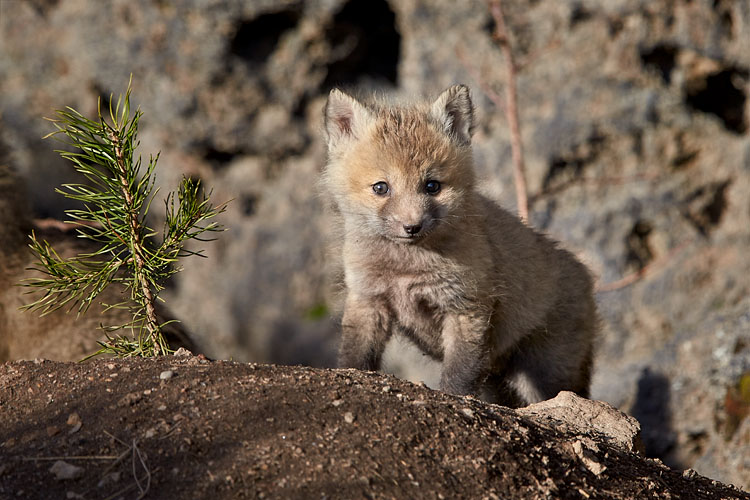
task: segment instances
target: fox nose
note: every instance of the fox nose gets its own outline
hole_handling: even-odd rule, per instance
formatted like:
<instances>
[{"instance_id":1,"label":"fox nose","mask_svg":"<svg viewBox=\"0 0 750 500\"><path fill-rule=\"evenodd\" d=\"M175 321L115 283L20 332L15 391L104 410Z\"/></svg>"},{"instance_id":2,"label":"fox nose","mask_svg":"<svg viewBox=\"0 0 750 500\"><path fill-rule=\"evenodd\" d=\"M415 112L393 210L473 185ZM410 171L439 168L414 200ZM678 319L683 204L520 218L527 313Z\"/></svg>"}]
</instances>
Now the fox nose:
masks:
<instances>
[{"instance_id":1,"label":"fox nose","mask_svg":"<svg viewBox=\"0 0 750 500\"><path fill-rule=\"evenodd\" d=\"M413 225L404 225L403 227L406 233L410 235L414 235L418 234L421 230L423 225L419 224L415 224Z\"/></svg>"}]
</instances>

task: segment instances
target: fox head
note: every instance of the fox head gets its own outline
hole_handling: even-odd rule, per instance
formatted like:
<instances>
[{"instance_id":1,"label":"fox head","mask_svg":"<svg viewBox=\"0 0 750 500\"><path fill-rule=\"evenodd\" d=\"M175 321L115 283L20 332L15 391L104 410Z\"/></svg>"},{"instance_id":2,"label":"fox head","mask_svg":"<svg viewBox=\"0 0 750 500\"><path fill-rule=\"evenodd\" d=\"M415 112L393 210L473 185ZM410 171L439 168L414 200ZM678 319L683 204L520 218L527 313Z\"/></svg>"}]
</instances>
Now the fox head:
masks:
<instances>
[{"instance_id":1,"label":"fox head","mask_svg":"<svg viewBox=\"0 0 750 500\"><path fill-rule=\"evenodd\" d=\"M422 103L406 107L363 103L337 89L331 90L325 110L325 127L327 134L328 162L323 178L324 185L333 196L335 204L343 216L347 232L355 231L362 236L374 236L405 244L417 244L439 233L448 234L459 223L466 199L466 193L473 189L474 177L470 143L473 126L473 108L468 87L458 84L446 90L433 103Z\"/></svg>"}]
</instances>

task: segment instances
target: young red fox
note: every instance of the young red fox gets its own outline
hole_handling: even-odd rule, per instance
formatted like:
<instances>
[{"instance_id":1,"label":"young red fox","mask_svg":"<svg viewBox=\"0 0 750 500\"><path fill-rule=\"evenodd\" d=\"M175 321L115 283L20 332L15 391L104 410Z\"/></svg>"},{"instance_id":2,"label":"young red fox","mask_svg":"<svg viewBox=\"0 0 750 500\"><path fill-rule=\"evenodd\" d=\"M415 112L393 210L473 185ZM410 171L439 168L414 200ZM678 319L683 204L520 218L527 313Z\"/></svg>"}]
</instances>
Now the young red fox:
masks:
<instances>
[{"instance_id":1,"label":"young red fox","mask_svg":"<svg viewBox=\"0 0 750 500\"><path fill-rule=\"evenodd\" d=\"M473 125L473 108L468 88L459 84L444 91L433 103L398 106L374 103L364 104L338 90L331 91L324 114L329 158L322 180L341 218L343 232L342 253L346 295L339 366L370 370L378 370L386 343L394 333L404 335L430 356L442 362L441 390L457 394L479 394L490 401L516 407L554 397L562 389L588 396L594 340L598 325L591 280L587 269L570 254L477 191L470 142Z\"/></svg>"}]
</instances>

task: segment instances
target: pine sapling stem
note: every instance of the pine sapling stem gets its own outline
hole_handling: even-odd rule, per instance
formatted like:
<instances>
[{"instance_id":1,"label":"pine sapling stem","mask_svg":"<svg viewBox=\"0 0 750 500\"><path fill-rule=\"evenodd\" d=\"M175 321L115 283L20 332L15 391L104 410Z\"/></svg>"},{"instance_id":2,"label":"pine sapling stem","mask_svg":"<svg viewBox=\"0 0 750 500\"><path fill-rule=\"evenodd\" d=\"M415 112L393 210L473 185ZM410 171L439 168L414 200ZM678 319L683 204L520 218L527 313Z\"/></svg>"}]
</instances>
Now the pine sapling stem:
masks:
<instances>
[{"instance_id":1,"label":"pine sapling stem","mask_svg":"<svg viewBox=\"0 0 750 500\"><path fill-rule=\"evenodd\" d=\"M146 327L154 347L154 351L157 356L161 354L161 347L158 339L161 331L157 318L154 303L154 299L149 282L146 278L144 271L146 265L142 253L142 243L139 228L138 213L135 209L132 195L130 191L126 173L126 166L121 139L119 133L110 132L110 139L114 142L117 165L119 172L120 187L127 204L128 223L131 229L132 240L131 245L138 282L144 299L146 312Z\"/></svg>"}]
</instances>

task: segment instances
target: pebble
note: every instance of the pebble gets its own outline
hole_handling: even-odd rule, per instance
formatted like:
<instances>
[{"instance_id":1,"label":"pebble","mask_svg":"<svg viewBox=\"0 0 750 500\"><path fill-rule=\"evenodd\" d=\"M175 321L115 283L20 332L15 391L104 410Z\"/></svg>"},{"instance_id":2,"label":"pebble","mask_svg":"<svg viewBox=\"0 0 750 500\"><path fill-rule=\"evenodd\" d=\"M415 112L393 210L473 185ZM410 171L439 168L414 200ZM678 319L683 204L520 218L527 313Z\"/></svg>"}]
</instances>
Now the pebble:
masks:
<instances>
[{"instance_id":1,"label":"pebble","mask_svg":"<svg viewBox=\"0 0 750 500\"><path fill-rule=\"evenodd\" d=\"M71 426L71 429L69 429L68 434L73 434L77 432L81 429L82 425L82 421L79 415L74 412L69 415L67 421L66 420L67 425Z\"/></svg>"},{"instance_id":2,"label":"pebble","mask_svg":"<svg viewBox=\"0 0 750 500\"><path fill-rule=\"evenodd\" d=\"M112 472L106 475L98 482L97 486L101 488L106 486L110 484L114 484L119 482L121 476L121 472L117 471L118 472Z\"/></svg>"},{"instance_id":3,"label":"pebble","mask_svg":"<svg viewBox=\"0 0 750 500\"><path fill-rule=\"evenodd\" d=\"M174 371L172 370L164 370L166 371L161 372L159 376L160 380L167 380L171 379L174 375Z\"/></svg>"},{"instance_id":4,"label":"pebble","mask_svg":"<svg viewBox=\"0 0 750 500\"><path fill-rule=\"evenodd\" d=\"M699 474L693 469L689 468L685 470L684 470L682 474L682 477L688 480L692 480L696 478Z\"/></svg>"},{"instance_id":5,"label":"pebble","mask_svg":"<svg viewBox=\"0 0 750 500\"><path fill-rule=\"evenodd\" d=\"M354 422L354 415L350 412L346 412L344 415L344 419L346 423L350 424Z\"/></svg>"},{"instance_id":6,"label":"pebble","mask_svg":"<svg viewBox=\"0 0 750 500\"><path fill-rule=\"evenodd\" d=\"M49 470L55 475L56 479L61 480L77 479L83 475L84 469L80 467L73 465L61 460L57 460Z\"/></svg>"}]
</instances>

